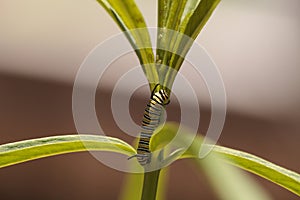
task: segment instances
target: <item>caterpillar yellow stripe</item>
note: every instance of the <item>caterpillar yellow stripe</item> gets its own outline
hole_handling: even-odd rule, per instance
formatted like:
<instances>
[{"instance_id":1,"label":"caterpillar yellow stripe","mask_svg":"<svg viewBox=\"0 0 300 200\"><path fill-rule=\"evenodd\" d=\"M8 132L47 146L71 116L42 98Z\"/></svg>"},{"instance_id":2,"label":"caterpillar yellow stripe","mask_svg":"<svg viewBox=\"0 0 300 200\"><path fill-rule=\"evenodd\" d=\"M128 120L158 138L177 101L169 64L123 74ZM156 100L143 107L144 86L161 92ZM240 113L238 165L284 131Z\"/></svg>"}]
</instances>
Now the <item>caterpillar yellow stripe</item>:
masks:
<instances>
[{"instance_id":1,"label":"caterpillar yellow stripe","mask_svg":"<svg viewBox=\"0 0 300 200\"><path fill-rule=\"evenodd\" d=\"M144 112L141 128L141 130L139 142L138 146L137 151L138 154L132 157L137 157L138 162L143 166L148 165L151 161L151 153L149 149L149 142L152 135L154 131L160 124L161 117L164 110L164 106L168 104L170 102L169 97L165 90L163 89L157 90L159 83L154 89L151 95L151 97L148 103Z\"/></svg>"}]
</instances>

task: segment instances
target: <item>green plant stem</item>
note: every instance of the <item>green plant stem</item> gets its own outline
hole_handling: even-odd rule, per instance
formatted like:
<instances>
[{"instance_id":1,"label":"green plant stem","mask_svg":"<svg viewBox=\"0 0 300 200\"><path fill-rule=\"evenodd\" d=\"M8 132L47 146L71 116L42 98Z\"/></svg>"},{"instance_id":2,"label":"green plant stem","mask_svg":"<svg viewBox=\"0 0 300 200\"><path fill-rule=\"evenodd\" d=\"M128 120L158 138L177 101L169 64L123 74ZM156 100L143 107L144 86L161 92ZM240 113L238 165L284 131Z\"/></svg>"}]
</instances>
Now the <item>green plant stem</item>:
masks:
<instances>
[{"instance_id":1,"label":"green plant stem","mask_svg":"<svg viewBox=\"0 0 300 200\"><path fill-rule=\"evenodd\" d=\"M160 172L160 170L155 170L157 171L145 172L144 177L143 187L141 200L155 200L156 198L157 189Z\"/></svg>"}]
</instances>

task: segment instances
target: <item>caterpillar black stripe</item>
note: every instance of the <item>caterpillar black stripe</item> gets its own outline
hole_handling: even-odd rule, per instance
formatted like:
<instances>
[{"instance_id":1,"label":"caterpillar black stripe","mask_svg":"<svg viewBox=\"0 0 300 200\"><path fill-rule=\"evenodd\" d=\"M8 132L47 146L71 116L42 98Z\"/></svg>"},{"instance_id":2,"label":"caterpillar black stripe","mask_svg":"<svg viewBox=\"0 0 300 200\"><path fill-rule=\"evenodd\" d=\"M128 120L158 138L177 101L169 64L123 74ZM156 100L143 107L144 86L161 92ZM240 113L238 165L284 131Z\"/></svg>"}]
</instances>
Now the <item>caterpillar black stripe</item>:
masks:
<instances>
[{"instance_id":1,"label":"caterpillar black stripe","mask_svg":"<svg viewBox=\"0 0 300 200\"><path fill-rule=\"evenodd\" d=\"M144 114L141 127L141 132L138 146L137 151L138 154L132 157L137 157L139 163L143 166L150 163L151 161L151 153L149 149L149 142L152 135L154 131L160 124L161 117L163 110L164 106L170 102L169 97L165 90L163 89L156 91L159 84L154 88L154 89L151 95L151 97L144 112Z\"/></svg>"}]
</instances>

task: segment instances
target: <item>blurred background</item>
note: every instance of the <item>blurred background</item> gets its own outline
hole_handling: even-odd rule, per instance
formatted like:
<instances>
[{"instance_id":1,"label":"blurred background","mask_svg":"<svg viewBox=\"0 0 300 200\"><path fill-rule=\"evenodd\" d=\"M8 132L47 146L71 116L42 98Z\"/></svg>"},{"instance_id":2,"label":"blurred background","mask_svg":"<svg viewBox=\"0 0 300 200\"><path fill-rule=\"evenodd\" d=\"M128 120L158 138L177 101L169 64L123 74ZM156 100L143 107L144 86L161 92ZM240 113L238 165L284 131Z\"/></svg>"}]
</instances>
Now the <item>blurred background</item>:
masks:
<instances>
[{"instance_id":1,"label":"blurred background","mask_svg":"<svg viewBox=\"0 0 300 200\"><path fill-rule=\"evenodd\" d=\"M300 172L299 150L300 146L300 67L300 0L223 0L196 41L206 49L218 67L223 78L227 93L228 109L225 126L218 144L250 152L289 169ZM87 54L99 43L120 32L118 27L99 4L93 0L31 0L23 1L0 0L0 136L0 144L26 139L70 133L76 133L72 115L72 89L77 71ZM0 195L3 200L26 199L117 199L125 174L109 168L100 163L88 153L77 153L43 159L1 169ZM173 164L170 170L168 193L168 199L217 199L203 174L199 174L191 163L186 160ZM109 108L111 91L119 74L108 73L100 83L97 93L97 114L102 115L100 124L113 136L126 139L129 143L134 139L128 137L116 126ZM182 69L183 73L190 77L191 84L195 86L200 100L201 118L199 131L205 133L209 122L210 112L209 96L201 79L192 76L193 72L186 63ZM131 100L131 115L138 124L142 117L143 110L149 96L146 86L135 93ZM250 175L266 189L273 199L298 199L295 195L257 176ZM149 26L156 27L156 1L137 0ZM138 61L133 54L112 63L111 67L123 72L137 65ZM180 115L178 105L175 99L167 110L171 120L178 120Z\"/></svg>"}]
</instances>

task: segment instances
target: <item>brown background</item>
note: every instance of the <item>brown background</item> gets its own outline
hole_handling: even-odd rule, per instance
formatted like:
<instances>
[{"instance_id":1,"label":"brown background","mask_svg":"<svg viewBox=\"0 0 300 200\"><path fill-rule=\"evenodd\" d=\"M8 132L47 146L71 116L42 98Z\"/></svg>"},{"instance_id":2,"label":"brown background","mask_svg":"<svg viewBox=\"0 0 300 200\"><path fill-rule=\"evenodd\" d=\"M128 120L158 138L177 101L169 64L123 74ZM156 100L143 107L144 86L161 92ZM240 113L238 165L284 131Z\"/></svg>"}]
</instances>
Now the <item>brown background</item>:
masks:
<instances>
[{"instance_id":1,"label":"brown background","mask_svg":"<svg viewBox=\"0 0 300 200\"><path fill-rule=\"evenodd\" d=\"M224 130L219 141L222 145L247 151L295 171L300 172L299 152L300 142L300 81L299 76L300 56L300 0L223 0L197 40L209 53L219 68L225 84L228 102L228 111ZM98 44L114 34L119 33L119 29L101 7L95 1L51 0L0 0L0 144L32 138L76 132L72 116L72 87L76 73L87 54ZM0 200L29 199L55 199L59 200L72 199L117 199L125 175L102 164L88 153L76 153L43 159L0 169ZM187 160L176 162L171 168L168 192L168 199L217 199L202 173L199 180L195 167ZM113 63L111 72L105 76L96 98L103 98L103 104L97 101L97 113L106 116L100 120L102 126L114 136L129 141L134 139L126 136L117 128L112 118L109 108L111 89L118 77L137 64L137 60L129 56ZM199 78L191 76L190 80L193 85L203 89L197 91L201 101L201 115L200 132L205 132L210 114L208 96ZM291 193L265 180L254 176L275 200L290 199L300 199ZM148 96L141 92L135 95L131 102L131 114L139 124ZM156 1L136 0L145 16L149 26L156 26ZM179 119L178 106L174 100L167 110L171 120ZM182 68L185 74L194 75L187 66Z\"/></svg>"},{"instance_id":2,"label":"brown background","mask_svg":"<svg viewBox=\"0 0 300 200\"><path fill-rule=\"evenodd\" d=\"M103 165L88 153L75 153L37 160L1 169L0 195L2 200L25 199L91 199L117 199L125 174ZM4 143L39 137L76 132L72 117L72 86L64 84L11 76L2 74L0 81L0 90L2 94L0 102L0 117L1 125L0 129L1 135L0 143ZM300 142L299 125L293 125L283 121L269 121L234 113L229 110L224 130L221 136L219 143L223 145L247 151L258 155L280 165L296 171L300 168L298 153ZM171 166L168 193L168 199L197 199L201 197L205 199L216 199L206 179L201 175L199 180L197 169L187 160L177 162ZM255 176L256 180L262 184L274 199L298 199L295 195L269 182ZM98 110L107 115L101 123L107 131L120 138L124 138L123 134L117 129L107 106L98 106ZM140 117L147 98L134 97L131 102L136 111L131 110L135 120ZM98 93L98 98L102 98L104 103L109 103L110 91L102 91ZM178 108L172 103L168 111L174 120L178 117ZM200 129L206 130L209 114L205 111L201 113L203 118Z\"/></svg>"}]
</instances>

